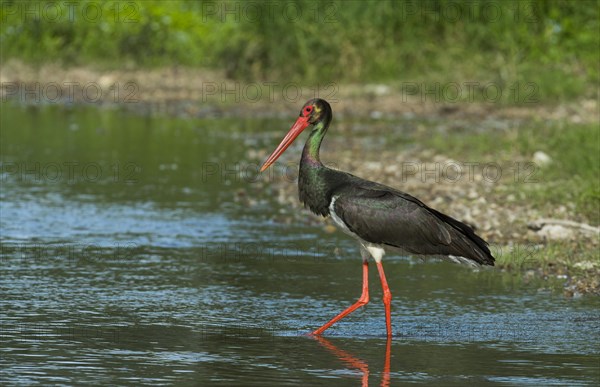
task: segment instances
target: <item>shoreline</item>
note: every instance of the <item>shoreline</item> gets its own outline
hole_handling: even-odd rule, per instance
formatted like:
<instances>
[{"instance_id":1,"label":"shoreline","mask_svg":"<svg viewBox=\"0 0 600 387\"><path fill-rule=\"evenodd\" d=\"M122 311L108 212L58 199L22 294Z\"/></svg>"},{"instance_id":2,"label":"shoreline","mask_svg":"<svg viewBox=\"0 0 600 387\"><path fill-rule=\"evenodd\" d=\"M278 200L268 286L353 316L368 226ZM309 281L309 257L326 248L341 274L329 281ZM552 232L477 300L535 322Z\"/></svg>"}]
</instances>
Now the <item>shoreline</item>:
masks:
<instances>
[{"instance_id":1,"label":"shoreline","mask_svg":"<svg viewBox=\"0 0 600 387\"><path fill-rule=\"evenodd\" d=\"M286 117L293 113L308 99L318 97L326 99L333 105L337 117L351 117L373 119L414 118L434 118L438 117L479 119L483 118L525 120L563 120L577 124L600 122L599 102L592 98L583 99L566 103L543 103L532 97L530 102L511 104L475 99L473 91L464 90L464 100L444 99L445 93L443 87L433 91L409 89L407 84L392 85L378 84L343 84L334 82L307 86L292 82L283 83L267 81L245 82L228 79L223 72L174 66L154 69L110 70L97 69L90 66L66 68L56 64L48 64L37 67L13 59L4 63L0 77L0 95L3 101L16 99L23 103L113 105L121 106L146 113L158 113L186 117L250 116L255 117Z\"/></svg>"}]
</instances>

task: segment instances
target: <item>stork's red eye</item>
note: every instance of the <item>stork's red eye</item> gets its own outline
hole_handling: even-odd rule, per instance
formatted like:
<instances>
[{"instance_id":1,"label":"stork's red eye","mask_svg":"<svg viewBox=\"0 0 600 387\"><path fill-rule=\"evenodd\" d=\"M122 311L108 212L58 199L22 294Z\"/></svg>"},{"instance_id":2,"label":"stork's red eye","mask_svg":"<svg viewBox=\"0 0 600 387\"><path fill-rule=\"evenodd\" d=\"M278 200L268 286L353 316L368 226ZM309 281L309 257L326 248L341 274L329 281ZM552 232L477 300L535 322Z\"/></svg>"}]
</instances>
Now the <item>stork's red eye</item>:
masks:
<instances>
[{"instance_id":1,"label":"stork's red eye","mask_svg":"<svg viewBox=\"0 0 600 387\"><path fill-rule=\"evenodd\" d=\"M313 109L312 106L307 106L307 108L306 106L304 110L308 115L308 113L312 112Z\"/></svg>"}]
</instances>

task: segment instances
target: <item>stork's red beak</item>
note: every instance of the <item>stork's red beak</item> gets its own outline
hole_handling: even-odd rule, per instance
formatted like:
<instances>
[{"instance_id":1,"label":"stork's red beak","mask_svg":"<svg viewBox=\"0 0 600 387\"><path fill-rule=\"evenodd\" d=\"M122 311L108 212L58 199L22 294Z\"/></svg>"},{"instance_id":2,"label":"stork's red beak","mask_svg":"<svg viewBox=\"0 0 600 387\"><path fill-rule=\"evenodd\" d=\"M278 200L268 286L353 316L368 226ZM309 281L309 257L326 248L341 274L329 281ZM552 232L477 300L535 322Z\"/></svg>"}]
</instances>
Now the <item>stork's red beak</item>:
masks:
<instances>
[{"instance_id":1,"label":"stork's red beak","mask_svg":"<svg viewBox=\"0 0 600 387\"><path fill-rule=\"evenodd\" d=\"M261 167L260 172L262 172L268 168L271 164L277 160L305 128L311 124L308 121L309 117L300 116L296 121L287 134L272 154L268 158Z\"/></svg>"}]
</instances>

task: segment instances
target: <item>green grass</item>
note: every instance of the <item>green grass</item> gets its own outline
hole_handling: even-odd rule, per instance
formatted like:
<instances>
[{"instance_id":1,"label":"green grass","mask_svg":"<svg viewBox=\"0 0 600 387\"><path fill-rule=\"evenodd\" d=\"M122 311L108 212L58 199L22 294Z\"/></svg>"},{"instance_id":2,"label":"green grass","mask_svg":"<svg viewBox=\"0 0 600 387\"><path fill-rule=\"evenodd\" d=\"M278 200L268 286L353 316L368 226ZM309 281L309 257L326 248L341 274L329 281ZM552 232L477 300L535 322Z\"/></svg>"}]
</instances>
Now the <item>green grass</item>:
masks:
<instances>
[{"instance_id":1,"label":"green grass","mask_svg":"<svg viewBox=\"0 0 600 387\"><path fill-rule=\"evenodd\" d=\"M480 0L460 2L442 0L421 2L336 0L321 2L298 0L254 2L232 1L143 1L111 2L79 1L71 18L63 1L4 1L0 9L2 61L17 58L33 63L59 61L67 65L97 65L109 67L179 65L225 69L228 76L239 79L326 84L330 82L383 82L400 87L405 82L425 83L428 88L432 85L475 81L483 85L493 83L505 91L499 102L516 104L529 102L522 93L534 92L535 101L561 101L583 96L597 97L599 50L599 7L597 1L549 1L541 0L494 2ZM83 17L87 5L95 9L99 3L103 14L98 18ZM64 15L53 20L51 11L58 4ZM517 87L522 90L518 98L507 90ZM34 11L24 14L26 6Z\"/></svg>"},{"instance_id":2,"label":"green grass","mask_svg":"<svg viewBox=\"0 0 600 387\"><path fill-rule=\"evenodd\" d=\"M586 266L591 264L596 268L600 268L600 257L594 249L582 243L575 243L563 241L553 241L542 245L526 244L512 246L492 247L492 252L496 258L496 264L500 267L511 270L521 270L543 268L548 268L552 266L560 266L568 268L577 272L581 272L586 270ZM582 268L581 263L585 263Z\"/></svg>"},{"instance_id":3,"label":"green grass","mask_svg":"<svg viewBox=\"0 0 600 387\"><path fill-rule=\"evenodd\" d=\"M559 276L558 278L568 278L567 282L561 281L553 283L556 290L563 291L565 295L572 295L576 292L583 293L593 293L600 294L598 279L600 272L600 258L595 247L582 242L553 241L542 245L529 245L505 246L501 248L492 249L495 254L497 267L515 273L523 273L526 278L536 276L546 279L550 277Z\"/></svg>"},{"instance_id":4,"label":"green grass","mask_svg":"<svg viewBox=\"0 0 600 387\"><path fill-rule=\"evenodd\" d=\"M568 125L564 124L543 127L543 130L533 131L531 135L521 135L519 139L519 149L522 153L531 154L536 150L541 150L551 155L554 160L553 164L540 169L540 186L530 188L528 192L532 201L559 204L571 201L575 203L578 212L584 214L595 225L600 224L600 128L596 125Z\"/></svg>"},{"instance_id":5,"label":"green grass","mask_svg":"<svg viewBox=\"0 0 600 387\"><path fill-rule=\"evenodd\" d=\"M566 284L562 281L555 283L556 289L565 291L565 284L570 289L565 294L577 292L584 293L593 293L600 294L600 289L598 279L600 272L600 257L597 252L597 248L581 241L574 242L562 241L554 241L541 245L504 247L505 254L496 254L496 265L505 270L516 273L528 273L527 277L531 275L545 278L556 276L560 278L569 278Z\"/></svg>"},{"instance_id":6,"label":"green grass","mask_svg":"<svg viewBox=\"0 0 600 387\"><path fill-rule=\"evenodd\" d=\"M440 134L432 136L419 136L418 141L423 147L430 148L451 157L463 160L504 163L503 174L511 190L516 193L525 192L528 201L538 208L548 211L553 207L573 203L579 217L595 225L600 224L600 127L596 124L569 124L564 121L529 123L506 130L487 131L485 135L468 133L457 135ZM552 158L551 164L546 166L531 164L532 156L537 151L543 151ZM514 172L518 166L521 172Z\"/></svg>"}]
</instances>

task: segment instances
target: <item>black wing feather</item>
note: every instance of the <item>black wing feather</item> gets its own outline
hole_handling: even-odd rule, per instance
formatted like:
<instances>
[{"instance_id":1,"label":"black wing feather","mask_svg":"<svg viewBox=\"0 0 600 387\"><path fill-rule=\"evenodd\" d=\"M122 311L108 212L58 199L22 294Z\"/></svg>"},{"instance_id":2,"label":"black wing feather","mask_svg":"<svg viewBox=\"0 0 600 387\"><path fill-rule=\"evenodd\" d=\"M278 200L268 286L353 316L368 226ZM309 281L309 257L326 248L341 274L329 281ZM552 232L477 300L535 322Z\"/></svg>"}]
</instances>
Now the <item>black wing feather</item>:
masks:
<instances>
[{"instance_id":1,"label":"black wing feather","mask_svg":"<svg viewBox=\"0 0 600 387\"><path fill-rule=\"evenodd\" d=\"M453 255L470 259L479 264L493 265L494 261L487 244L483 239L476 235L471 227L451 217L431 208L412 196L385 186L360 179L362 184L358 187L355 182L345 188L341 187L334 195L336 199L334 207L337 216L341 218L349 229L367 242L397 247L414 254L425 255Z\"/></svg>"}]
</instances>

